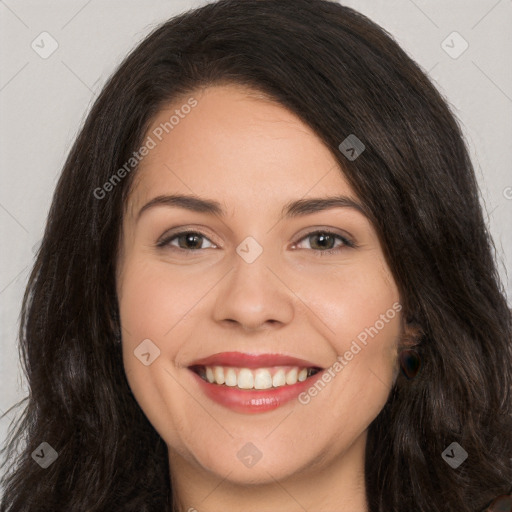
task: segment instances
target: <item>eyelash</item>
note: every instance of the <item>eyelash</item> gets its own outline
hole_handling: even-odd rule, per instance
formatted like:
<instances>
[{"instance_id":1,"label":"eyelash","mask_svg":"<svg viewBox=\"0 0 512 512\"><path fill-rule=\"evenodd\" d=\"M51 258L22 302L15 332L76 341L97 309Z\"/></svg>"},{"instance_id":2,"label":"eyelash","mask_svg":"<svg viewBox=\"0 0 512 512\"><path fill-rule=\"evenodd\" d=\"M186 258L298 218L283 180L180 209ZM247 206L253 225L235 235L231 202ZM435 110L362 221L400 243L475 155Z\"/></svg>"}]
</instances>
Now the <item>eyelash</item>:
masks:
<instances>
[{"instance_id":1,"label":"eyelash","mask_svg":"<svg viewBox=\"0 0 512 512\"><path fill-rule=\"evenodd\" d=\"M322 250L309 249L321 257L327 255L337 254L342 250L346 248L356 248L357 246L354 242L342 236L338 233L325 229L309 232L292 245L295 245L311 236L321 234L332 236L340 240L344 243L337 248ZM190 234L198 235L206 239L212 243L207 236L199 231L189 230L185 230L179 232L173 233L156 244L158 248L172 247L172 250L184 251L188 255L194 252L200 251L202 249L185 249L170 245L170 242L183 235Z\"/></svg>"}]
</instances>

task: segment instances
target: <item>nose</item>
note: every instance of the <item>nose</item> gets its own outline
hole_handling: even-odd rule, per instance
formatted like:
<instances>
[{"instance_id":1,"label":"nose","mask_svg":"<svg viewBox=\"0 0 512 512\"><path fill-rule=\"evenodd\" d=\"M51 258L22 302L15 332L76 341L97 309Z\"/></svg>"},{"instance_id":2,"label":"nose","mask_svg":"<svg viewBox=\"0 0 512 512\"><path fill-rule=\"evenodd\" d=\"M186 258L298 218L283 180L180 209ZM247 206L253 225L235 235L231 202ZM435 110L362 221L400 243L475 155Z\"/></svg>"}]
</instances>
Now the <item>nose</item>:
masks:
<instances>
[{"instance_id":1,"label":"nose","mask_svg":"<svg viewBox=\"0 0 512 512\"><path fill-rule=\"evenodd\" d=\"M216 322L220 322L233 327L237 326L249 331L273 328L280 328L292 321L294 314L293 298L296 297L284 278L277 269L276 265L268 264L264 251L255 261L249 263L237 255L235 258L234 267L220 284L214 307L214 318Z\"/></svg>"}]
</instances>

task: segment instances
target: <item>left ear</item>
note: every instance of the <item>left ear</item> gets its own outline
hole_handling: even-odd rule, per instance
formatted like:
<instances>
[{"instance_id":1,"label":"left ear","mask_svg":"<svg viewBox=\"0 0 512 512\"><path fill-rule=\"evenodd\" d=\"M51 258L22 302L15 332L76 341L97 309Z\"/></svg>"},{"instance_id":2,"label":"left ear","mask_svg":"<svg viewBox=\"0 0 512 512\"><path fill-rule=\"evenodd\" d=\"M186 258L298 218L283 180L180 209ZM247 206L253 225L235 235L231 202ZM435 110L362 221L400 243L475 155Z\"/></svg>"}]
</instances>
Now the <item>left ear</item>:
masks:
<instances>
[{"instance_id":1,"label":"left ear","mask_svg":"<svg viewBox=\"0 0 512 512\"><path fill-rule=\"evenodd\" d=\"M405 313L402 317L402 331L400 339L398 345L398 352L404 350L413 348L419 345L424 334L424 330L418 322L408 316Z\"/></svg>"},{"instance_id":2,"label":"left ear","mask_svg":"<svg viewBox=\"0 0 512 512\"><path fill-rule=\"evenodd\" d=\"M411 349L419 345L424 334L424 332L420 324L404 315L402 317L402 327L400 337L397 346L397 351L394 370L393 381L394 386L400 370L400 355L402 351Z\"/></svg>"}]
</instances>

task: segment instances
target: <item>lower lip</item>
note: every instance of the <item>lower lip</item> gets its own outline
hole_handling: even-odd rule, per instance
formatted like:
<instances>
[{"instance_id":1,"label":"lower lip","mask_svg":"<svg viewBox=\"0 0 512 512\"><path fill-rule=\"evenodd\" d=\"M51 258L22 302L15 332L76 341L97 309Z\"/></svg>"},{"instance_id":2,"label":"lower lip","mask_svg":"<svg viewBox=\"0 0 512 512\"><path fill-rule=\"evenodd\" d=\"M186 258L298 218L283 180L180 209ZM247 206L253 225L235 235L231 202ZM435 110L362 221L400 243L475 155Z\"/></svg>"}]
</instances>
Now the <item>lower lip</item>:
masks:
<instances>
[{"instance_id":1,"label":"lower lip","mask_svg":"<svg viewBox=\"0 0 512 512\"><path fill-rule=\"evenodd\" d=\"M303 392L315 383L322 376L323 370L301 382L291 385L287 385L277 388L272 388L261 390L243 390L236 387L214 384L207 382L194 372L190 370L200 387L209 398L217 403L234 411L247 414L260 413L273 410L296 398Z\"/></svg>"}]
</instances>

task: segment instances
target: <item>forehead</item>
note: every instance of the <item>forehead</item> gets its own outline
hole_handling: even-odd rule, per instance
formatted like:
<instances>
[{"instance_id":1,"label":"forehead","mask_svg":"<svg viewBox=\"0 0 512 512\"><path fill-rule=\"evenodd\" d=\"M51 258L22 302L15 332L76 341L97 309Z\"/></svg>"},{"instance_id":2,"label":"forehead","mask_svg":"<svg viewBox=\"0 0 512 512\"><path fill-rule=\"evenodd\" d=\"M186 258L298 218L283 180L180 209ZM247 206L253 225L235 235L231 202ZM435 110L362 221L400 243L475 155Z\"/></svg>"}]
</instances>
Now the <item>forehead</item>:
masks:
<instances>
[{"instance_id":1,"label":"forehead","mask_svg":"<svg viewBox=\"0 0 512 512\"><path fill-rule=\"evenodd\" d=\"M250 208L253 212L284 204L289 201L309 195L316 196L342 194L356 198L333 155L311 128L283 106L250 89L232 84L211 87L193 92L166 106L154 118L146 136L151 138L153 147L139 164L129 201L133 209L157 195L177 192L214 197L228 209Z\"/></svg>"}]
</instances>

